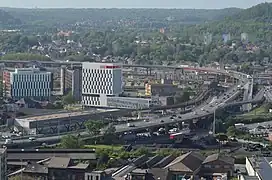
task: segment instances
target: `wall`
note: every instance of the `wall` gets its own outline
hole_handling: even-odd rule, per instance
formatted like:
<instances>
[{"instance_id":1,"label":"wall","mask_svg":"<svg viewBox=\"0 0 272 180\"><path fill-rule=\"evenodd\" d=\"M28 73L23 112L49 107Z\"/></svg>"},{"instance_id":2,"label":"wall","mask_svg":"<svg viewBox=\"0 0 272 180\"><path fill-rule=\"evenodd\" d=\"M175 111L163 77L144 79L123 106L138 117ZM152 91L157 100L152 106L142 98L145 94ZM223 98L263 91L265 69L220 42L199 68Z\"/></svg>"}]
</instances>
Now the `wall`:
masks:
<instances>
[{"instance_id":1,"label":"wall","mask_svg":"<svg viewBox=\"0 0 272 180\"><path fill-rule=\"evenodd\" d=\"M247 156L246 159L246 169L248 173L249 176L255 176L256 174L255 170L254 170L250 161Z\"/></svg>"}]
</instances>

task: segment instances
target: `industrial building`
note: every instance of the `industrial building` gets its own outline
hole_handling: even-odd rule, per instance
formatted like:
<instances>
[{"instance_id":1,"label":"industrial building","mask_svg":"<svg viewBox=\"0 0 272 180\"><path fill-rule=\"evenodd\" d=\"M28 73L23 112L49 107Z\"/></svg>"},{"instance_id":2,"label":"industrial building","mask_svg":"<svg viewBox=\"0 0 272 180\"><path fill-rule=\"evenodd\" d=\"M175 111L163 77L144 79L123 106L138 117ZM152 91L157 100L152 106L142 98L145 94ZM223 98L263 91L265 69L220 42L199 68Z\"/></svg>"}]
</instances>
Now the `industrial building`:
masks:
<instances>
[{"instance_id":1,"label":"industrial building","mask_svg":"<svg viewBox=\"0 0 272 180\"><path fill-rule=\"evenodd\" d=\"M108 114L108 116L117 114L122 112L118 110L114 109L110 110L108 110L103 112L99 111L91 111L93 112L87 111L77 112L61 113L51 114L53 113L48 114L33 116L27 116L20 118L15 118L14 123L14 125L17 129L25 134L56 134L64 132L73 131L80 129L85 129L84 123L89 120L92 119L97 119L102 116L106 117Z\"/></svg>"},{"instance_id":2,"label":"industrial building","mask_svg":"<svg viewBox=\"0 0 272 180\"><path fill-rule=\"evenodd\" d=\"M113 63L95 63L83 62L82 65L82 103L85 107L86 106L107 107L107 97L112 96L110 97L117 96L122 93L122 69L121 65Z\"/></svg>"},{"instance_id":3,"label":"industrial building","mask_svg":"<svg viewBox=\"0 0 272 180\"><path fill-rule=\"evenodd\" d=\"M130 109L144 109L160 105L159 100L160 99L150 98L139 98L121 97L107 97L107 105L108 107Z\"/></svg>"},{"instance_id":4,"label":"industrial building","mask_svg":"<svg viewBox=\"0 0 272 180\"><path fill-rule=\"evenodd\" d=\"M4 96L10 97L16 100L18 100L22 98L32 98L38 100L49 100L50 96L51 96L52 86L52 72L42 71L38 68L32 67L34 68L24 68L6 69L3 73Z\"/></svg>"}]
</instances>

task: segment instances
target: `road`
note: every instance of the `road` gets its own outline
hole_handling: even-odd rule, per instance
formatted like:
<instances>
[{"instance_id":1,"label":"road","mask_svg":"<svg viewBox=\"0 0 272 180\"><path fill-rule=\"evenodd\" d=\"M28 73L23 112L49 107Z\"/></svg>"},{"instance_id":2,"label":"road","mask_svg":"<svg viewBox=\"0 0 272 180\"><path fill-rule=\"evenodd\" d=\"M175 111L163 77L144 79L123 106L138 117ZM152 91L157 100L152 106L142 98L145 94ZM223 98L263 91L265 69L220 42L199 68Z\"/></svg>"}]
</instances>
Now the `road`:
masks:
<instances>
[{"instance_id":1,"label":"road","mask_svg":"<svg viewBox=\"0 0 272 180\"><path fill-rule=\"evenodd\" d=\"M237 87L233 87L235 88L232 88L223 95L219 96L217 99L214 99L208 104L203 105L198 108L195 109L194 112L186 113L188 114L179 115L181 118L170 119L171 116L169 116L153 119L147 122L143 121L139 121L134 123L135 127L129 127L125 124L116 125L116 132L124 132L136 130L140 130L140 129L144 130L151 127L160 127L165 125L170 124L186 121L203 117L213 114L216 109L221 106L225 105L235 97L241 93L241 92L237 90ZM43 142L47 142L59 140L62 136L52 136L50 137L41 137L36 139L36 141L43 143ZM28 143L31 141L27 139L20 139L18 140L14 140L13 143L15 144L19 144ZM86 132L79 133L83 136L88 135L88 133L87 132ZM4 144L4 142L0 142L2 144Z\"/></svg>"},{"instance_id":2,"label":"road","mask_svg":"<svg viewBox=\"0 0 272 180\"><path fill-rule=\"evenodd\" d=\"M212 102L194 110L194 112L191 112L186 114L180 115L180 118L172 119L170 119L171 116L164 117L150 120L149 122L139 121L141 122L136 122L134 123L135 127L128 127L127 124L116 125L116 131L119 132L123 132L137 130L143 130L152 127L159 127L170 124L197 119L211 115L219 108L225 106L226 104L234 99L242 92L235 86L229 90L223 95L222 95ZM180 69L191 70L203 71L207 71L215 73L227 74L230 76L232 76L237 79L242 80L239 85L242 87L249 81L246 74L238 72L221 70L208 68L183 68L179 67ZM47 142L51 141L58 140L62 137L60 136L53 136L49 137L41 137L36 139L36 141L41 142ZM22 139L18 140L14 140L13 143L15 144L19 144L30 143L30 140L26 139ZM161 68L178 68L170 66L172 67L158 66ZM81 135L86 135L89 133L85 132L82 132ZM140 66L143 67L150 67L148 66ZM4 142L0 142L0 143L4 144ZM152 67L154 66L149 66Z\"/></svg>"}]
</instances>

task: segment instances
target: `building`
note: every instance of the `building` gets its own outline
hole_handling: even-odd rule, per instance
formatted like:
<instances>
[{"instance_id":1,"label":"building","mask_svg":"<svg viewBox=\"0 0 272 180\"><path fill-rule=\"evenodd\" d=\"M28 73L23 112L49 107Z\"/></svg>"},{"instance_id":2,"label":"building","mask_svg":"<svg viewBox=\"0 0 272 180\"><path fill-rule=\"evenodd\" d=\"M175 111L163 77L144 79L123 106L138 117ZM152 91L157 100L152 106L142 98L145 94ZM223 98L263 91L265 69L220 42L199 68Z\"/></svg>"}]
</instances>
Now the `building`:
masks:
<instances>
[{"instance_id":1,"label":"building","mask_svg":"<svg viewBox=\"0 0 272 180\"><path fill-rule=\"evenodd\" d=\"M78 66L75 66L71 68L62 67L61 70L61 91L65 94L71 91L73 96L76 101L81 101L82 87L82 67Z\"/></svg>"},{"instance_id":2,"label":"building","mask_svg":"<svg viewBox=\"0 0 272 180\"><path fill-rule=\"evenodd\" d=\"M73 131L81 129L85 129L85 127L84 123L89 120L92 119L98 119L102 117L114 116L115 115L126 114L124 113L126 112L112 109L103 112L99 111L89 111L58 113L53 114L51 113L40 115L26 116L19 118L15 118L14 122L14 126L15 126L17 130L22 132L25 134L57 134L59 133Z\"/></svg>"},{"instance_id":3,"label":"building","mask_svg":"<svg viewBox=\"0 0 272 180\"><path fill-rule=\"evenodd\" d=\"M151 98L139 98L121 97L107 97L107 107L115 108L128 109L144 109L160 105L160 103L159 99Z\"/></svg>"},{"instance_id":4,"label":"building","mask_svg":"<svg viewBox=\"0 0 272 180\"><path fill-rule=\"evenodd\" d=\"M113 63L95 63L83 62L82 65L82 103L85 107L86 106L107 107L107 97L112 97L117 96L122 93L122 69L121 65Z\"/></svg>"},{"instance_id":5,"label":"building","mask_svg":"<svg viewBox=\"0 0 272 180\"><path fill-rule=\"evenodd\" d=\"M172 171L172 179L181 179L184 177L187 179L199 177L198 174L201 168L201 165L205 158L198 153L190 152L189 153L183 154L183 155L178 157L164 168L164 169L168 169L171 173Z\"/></svg>"},{"instance_id":6,"label":"building","mask_svg":"<svg viewBox=\"0 0 272 180\"><path fill-rule=\"evenodd\" d=\"M272 174L272 157L261 157L254 156L250 157L246 157L246 167L247 175L241 175L239 176L239 180L246 180L250 179L259 180L271 180Z\"/></svg>"},{"instance_id":7,"label":"building","mask_svg":"<svg viewBox=\"0 0 272 180\"><path fill-rule=\"evenodd\" d=\"M51 96L52 86L52 72L42 71L38 68L32 67L34 68L22 68L10 70L5 70L3 73L3 80L4 96L10 97L16 100L18 100L22 98L32 98L38 100L49 100L50 96Z\"/></svg>"},{"instance_id":8,"label":"building","mask_svg":"<svg viewBox=\"0 0 272 180\"><path fill-rule=\"evenodd\" d=\"M91 173L93 168L90 163L82 163L74 161L71 158L67 157L59 157L56 156L36 162L27 162L27 163L24 167L17 171L8 175L9 177L13 177L17 175L19 175L22 177L31 177L35 179L44 180L85 180L85 174L87 173ZM102 179L98 179L99 180L104 180Z\"/></svg>"},{"instance_id":9,"label":"building","mask_svg":"<svg viewBox=\"0 0 272 180\"><path fill-rule=\"evenodd\" d=\"M7 151L6 153L7 149L5 148L1 148L0 151L0 179L3 180L7 180Z\"/></svg>"},{"instance_id":10,"label":"building","mask_svg":"<svg viewBox=\"0 0 272 180\"><path fill-rule=\"evenodd\" d=\"M214 154L210 156L206 157L202 156L200 153L194 152L188 152L178 157L168 156L169 157L158 156L152 157L147 160L140 161L140 164L133 163L127 166L127 165L113 173L114 177L118 177L122 176L129 180L153 180L157 179L164 180L178 180L182 179L191 180L209 179L225 180L229 179L232 175L234 167L234 160L232 157L219 155L220 154ZM167 158L172 157L169 159Z\"/></svg>"},{"instance_id":11,"label":"building","mask_svg":"<svg viewBox=\"0 0 272 180\"><path fill-rule=\"evenodd\" d=\"M176 85L168 84L151 84L147 83L145 86L145 95L148 96L171 96L176 95L174 94L178 91L178 87Z\"/></svg>"}]
</instances>

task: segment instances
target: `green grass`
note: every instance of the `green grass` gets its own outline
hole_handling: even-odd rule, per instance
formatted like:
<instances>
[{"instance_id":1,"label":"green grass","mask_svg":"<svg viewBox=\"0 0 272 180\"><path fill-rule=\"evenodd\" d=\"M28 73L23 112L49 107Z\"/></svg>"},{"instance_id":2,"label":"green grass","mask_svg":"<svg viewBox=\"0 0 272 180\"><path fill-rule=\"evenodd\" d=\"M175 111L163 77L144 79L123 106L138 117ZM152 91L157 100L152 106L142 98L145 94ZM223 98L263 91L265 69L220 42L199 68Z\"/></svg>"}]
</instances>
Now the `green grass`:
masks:
<instances>
[{"instance_id":1,"label":"green grass","mask_svg":"<svg viewBox=\"0 0 272 180\"><path fill-rule=\"evenodd\" d=\"M111 145L113 146L109 145L85 145L84 148L93 149L99 150L104 149L109 150L118 151L122 150L122 146L118 145Z\"/></svg>"},{"instance_id":2,"label":"green grass","mask_svg":"<svg viewBox=\"0 0 272 180\"><path fill-rule=\"evenodd\" d=\"M263 105L259 107L254 109L251 111L243 115L244 116L253 116L258 115L256 116L263 115L268 115L269 112L267 111L269 110L267 106L265 105Z\"/></svg>"}]
</instances>

